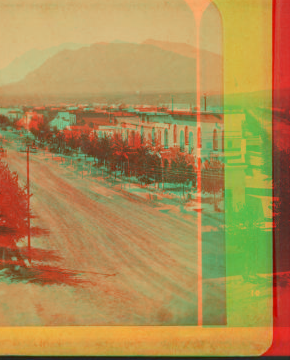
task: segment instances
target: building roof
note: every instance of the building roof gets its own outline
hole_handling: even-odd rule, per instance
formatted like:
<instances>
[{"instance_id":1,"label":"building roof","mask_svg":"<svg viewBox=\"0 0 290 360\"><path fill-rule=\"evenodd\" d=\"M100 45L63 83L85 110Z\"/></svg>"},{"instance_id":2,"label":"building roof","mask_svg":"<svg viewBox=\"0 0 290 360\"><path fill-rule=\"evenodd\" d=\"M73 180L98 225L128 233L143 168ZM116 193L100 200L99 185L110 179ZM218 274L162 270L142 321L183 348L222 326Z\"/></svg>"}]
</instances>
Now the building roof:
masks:
<instances>
[{"instance_id":1,"label":"building roof","mask_svg":"<svg viewBox=\"0 0 290 360\"><path fill-rule=\"evenodd\" d=\"M207 114L201 113L200 116L200 121L203 123L217 123L222 124L223 122L223 117L217 114ZM183 122L192 121L196 121L197 119L197 114L195 113L191 114L175 114L171 115L171 117L174 121L175 120Z\"/></svg>"},{"instance_id":2,"label":"building roof","mask_svg":"<svg viewBox=\"0 0 290 360\"><path fill-rule=\"evenodd\" d=\"M17 113L17 114L22 113L24 112L21 110L11 110L6 113L10 114Z\"/></svg>"},{"instance_id":3,"label":"building roof","mask_svg":"<svg viewBox=\"0 0 290 360\"><path fill-rule=\"evenodd\" d=\"M118 117L116 116L121 117L134 117L135 115L136 114L131 112L125 111L117 111L110 114L114 115L112 116Z\"/></svg>"},{"instance_id":4,"label":"building roof","mask_svg":"<svg viewBox=\"0 0 290 360\"><path fill-rule=\"evenodd\" d=\"M110 122L110 118L108 117L90 117L82 116L82 120L84 120L87 126L88 125L91 123L93 123L94 126L107 125L111 124ZM113 122L113 118L111 121Z\"/></svg>"},{"instance_id":5,"label":"building roof","mask_svg":"<svg viewBox=\"0 0 290 360\"><path fill-rule=\"evenodd\" d=\"M140 120L141 120L139 116L136 116L136 114L133 116L120 116L122 117L116 116L115 119L119 122L117 123L122 123L123 121L127 121L125 120L131 121L136 120L134 121L140 122Z\"/></svg>"},{"instance_id":6,"label":"building roof","mask_svg":"<svg viewBox=\"0 0 290 360\"><path fill-rule=\"evenodd\" d=\"M70 124L70 120L69 119L61 118L55 118L48 124L51 126L55 125L53 124L58 124L60 121L68 124L68 125Z\"/></svg>"},{"instance_id":7,"label":"building roof","mask_svg":"<svg viewBox=\"0 0 290 360\"><path fill-rule=\"evenodd\" d=\"M55 119L65 119L69 120L71 115L71 113L69 112L64 111L60 111L60 113L59 111Z\"/></svg>"}]
</instances>

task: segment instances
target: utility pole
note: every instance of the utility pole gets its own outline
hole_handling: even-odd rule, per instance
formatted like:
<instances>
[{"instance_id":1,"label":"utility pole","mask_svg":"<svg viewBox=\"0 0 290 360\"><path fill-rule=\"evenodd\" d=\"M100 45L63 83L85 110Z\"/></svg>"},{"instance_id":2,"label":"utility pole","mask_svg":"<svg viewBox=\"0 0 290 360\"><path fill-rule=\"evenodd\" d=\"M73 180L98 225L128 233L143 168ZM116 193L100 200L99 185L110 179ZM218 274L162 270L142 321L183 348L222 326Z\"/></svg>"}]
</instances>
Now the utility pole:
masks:
<instances>
[{"instance_id":1,"label":"utility pole","mask_svg":"<svg viewBox=\"0 0 290 360\"><path fill-rule=\"evenodd\" d=\"M29 145L27 145L27 192L28 198L27 202L28 222L28 245L29 261L31 264L31 247L30 230L30 191L29 166Z\"/></svg>"},{"instance_id":2,"label":"utility pole","mask_svg":"<svg viewBox=\"0 0 290 360\"><path fill-rule=\"evenodd\" d=\"M128 185L129 183L129 190L130 188L130 169L129 160L129 156L128 158L128 171L129 181Z\"/></svg>"},{"instance_id":3,"label":"utility pole","mask_svg":"<svg viewBox=\"0 0 290 360\"><path fill-rule=\"evenodd\" d=\"M164 192L164 175L163 170L164 162L160 153L158 151L157 156L159 157L161 165L162 177L162 188ZM158 183L158 187L159 189L159 185Z\"/></svg>"},{"instance_id":4,"label":"utility pole","mask_svg":"<svg viewBox=\"0 0 290 360\"><path fill-rule=\"evenodd\" d=\"M204 102L205 112L207 109L207 97L205 92L204 97Z\"/></svg>"},{"instance_id":5,"label":"utility pole","mask_svg":"<svg viewBox=\"0 0 290 360\"><path fill-rule=\"evenodd\" d=\"M163 166L164 168L164 163L162 160L161 164L162 172L162 189L164 193L164 171Z\"/></svg>"},{"instance_id":6,"label":"utility pole","mask_svg":"<svg viewBox=\"0 0 290 360\"><path fill-rule=\"evenodd\" d=\"M172 95L172 113L174 109L173 97Z\"/></svg>"}]
</instances>

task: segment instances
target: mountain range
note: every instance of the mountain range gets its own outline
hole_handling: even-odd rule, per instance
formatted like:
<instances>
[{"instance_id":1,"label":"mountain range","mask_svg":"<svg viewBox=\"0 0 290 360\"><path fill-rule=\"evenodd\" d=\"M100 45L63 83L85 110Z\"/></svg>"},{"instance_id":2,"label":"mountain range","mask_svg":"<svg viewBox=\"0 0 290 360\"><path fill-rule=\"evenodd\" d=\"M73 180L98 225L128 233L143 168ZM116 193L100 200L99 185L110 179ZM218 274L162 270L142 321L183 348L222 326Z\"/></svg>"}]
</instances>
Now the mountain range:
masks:
<instances>
[{"instance_id":1,"label":"mountain range","mask_svg":"<svg viewBox=\"0 0 290 360\"><path fill-rule=\"evenodd\" d=\"M89 46L84 44L66 43L60 45L41 50L37 49L32 49L23 54L23 55L16 58L6 67L0 70L0 86L20 81L20 80L24 79L27 74L33 71L39 67L48 59L52 57L56 54L64 50L76 50L82 47Z\"/></svg>"},{"instance_id":2,"label":"mountain range","mask_svg":"<svg viewBox=\"0 0 290 360\"><path fill-rule=\"evenodd\" d=\"M150 39L140 44L135 44L116 41L109 43L97 43L92 45L70 44L64 44L58 47L47 49L47 51L33 50L25 54L21 61L26 65L19 65L21 59L16 60L9 65L10 74L14 74L14 83L7 85L9 71L0 70L0 84L6 84L0 88L0 95L5 96L35 96L39 97L54 95L88 95L104 93L129 93L194 92L196 87L196 49L186 44L165 42ZM222 67L222 57L216 54L201 49L202 74L203 73L201 85L207 93L217 93L221 91ZM13 72L13 67L18 70Z\"/></svg>"}]
</instances>

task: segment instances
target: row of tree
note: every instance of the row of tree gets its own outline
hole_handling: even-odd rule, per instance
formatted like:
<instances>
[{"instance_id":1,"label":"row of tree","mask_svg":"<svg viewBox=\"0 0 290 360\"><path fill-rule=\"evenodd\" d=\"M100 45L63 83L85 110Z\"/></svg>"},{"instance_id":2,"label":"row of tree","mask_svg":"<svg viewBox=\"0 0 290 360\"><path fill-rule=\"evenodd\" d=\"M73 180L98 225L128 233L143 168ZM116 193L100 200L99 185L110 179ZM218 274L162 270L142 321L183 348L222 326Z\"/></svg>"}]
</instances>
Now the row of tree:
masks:
<instances>
[{"instance_id":1,"label":"row of tree","mask_svg":"<svg viewBox=\"0 0 290 360\"><path fill-rule=\"evenodd\" d=\"M203 165L201 172L201 188L202 192L212 194L214 195L214 209L218 211L217 200L217 196L219 193L223 193L225 187L224 178L224 164L219 160L215 158L211 158L210 160L206 160Z\"/></svg>"},{"instance_id":2,"label":"row of tree","mask_svg":"<svg viewBox=\"0 0 290 360\"><path fill-rule=\"evenodd\" d=\"M51 150L60 153L69 153L72 151L80 150L84 155L94 157L96 166L105 166L116 178L117 175L129 177L134 176L141 184L160 183L167 183L180 184L183 188L183 192L186 184L193 186L196 184L196 169L194 164L187 161L185 154L175 149L169 154L170 150L166 150L168 156L164 157L164 149L161 147L153 146L140 139L137 134L133 145L129 139L124 139L118 134L99 136L95 133L91 134L69 131L58 131L55 129L49 129L45 124L40 124L38 130L32 130L35 137L41 142L48 142Z\"/></svg>"},{"instance_id":3,"label":"row of tree","mask_svg":"<svg viewBox=\"0 0 290 360\"><path fill-rule=\"evenodd\" d=\"M98 136L96 132L86 133L67 130L59 131L56 129L50 129L48 125L44 123L39 125L38 129L31 130L36 138L41 142L48 143L51 151L62 153L68 153L79 150L87 156L92 156L95 160L95 166L100 167L106 167L111 175L125 177L135 177L141 185L146 185L152 183L162 184L167 183L178 185L182 187L184 196L185 187L196 187L197 172L195 161L177 148L171 149L165 149L160 146L152 146L152 144L145 142L139 134L136 134L133 142L129 139L125 139L119 134ZM216 195L221 192L224 187L223 164L217 159L208 159L202 165L202 192L214 194L214 203L216 209Z\"/></svg>"}]
</instances>

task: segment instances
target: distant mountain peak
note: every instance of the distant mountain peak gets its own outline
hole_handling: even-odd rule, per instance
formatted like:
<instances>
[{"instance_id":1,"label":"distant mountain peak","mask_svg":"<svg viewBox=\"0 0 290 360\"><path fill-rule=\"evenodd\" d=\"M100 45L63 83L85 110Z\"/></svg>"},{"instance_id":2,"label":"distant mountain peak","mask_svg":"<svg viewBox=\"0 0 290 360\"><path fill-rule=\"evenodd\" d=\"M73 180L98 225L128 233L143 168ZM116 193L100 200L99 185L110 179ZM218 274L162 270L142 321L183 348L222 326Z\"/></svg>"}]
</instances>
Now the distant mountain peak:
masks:
<instances>
[{"instance_id":1,"label":"distant mountain peak","mask_svg":"<svg viewBox=\"0 0 290 360\"><path fill-rule=\"evenodd\" d=\"M193 57L195 58L197 49L194 46L187 43L178 42L174 42L165 40L158 40L150 38L142 42L142 44L144 44L156 46L165 50L172 51L184 56ZM201 48L200 50L201 52L211 54L215 56L220 57L221 55L211 51Z\"/></svg>"},{"instance_id":2,"label":"distant mountain peak","mask_svg":"<svg viewBox=\"0 0 290 360\"><path fill-rule=\"evenodd\" d=\"M194 55L185 57L184 52L190 53L191 49L187 50L172 43L161 43L160 47L147 44L122 43L118 46L111 43L104 44L96 43L85 49L81 48L73 51L62 51L49 58L39 67L32 71L20 82L1 87L1 96L18 96L35 95L39 97L48 95L67 96L81 96L85 94L96 95L102 93L135 93L139 91L143 93L156 93L169 92L182 93L195 91L195 61ZM208 92L215 92L219 90L218 86L221 82L219 78L220 72L214 69L220 69L222 59L209 53L208 63L209 75L206 80Z\"/></svg>"},{"instance_id":3,"label":"distant mountain peak","mask_svg":"<svg viewBox=\"0 0 290 360\"><path fill-rule=\"evenodd\" d=\"M142 44L155 46L164 50L174 52L180 55L192 58L196 58L196 48L190 45L185 43L173 42L162 40L150 39L146 39Z\"/></svg>"},{"instance_id":4,"label":"distant mountain peak","mask_svg":"<svg viewBox=\"0 0 290 360\"><path fill-rule=\"evenodd\" d=\"M90 44L79 44L70 42L43 49L32 48L23 54L15 58L9 65L4 68L0 70L0 86L5 85L19 81L25 78L26 75L40 67L44 62L58 53L64 50L75 50L79 49L83 47L88 47Z\"/></svg>"}]
</instances>

